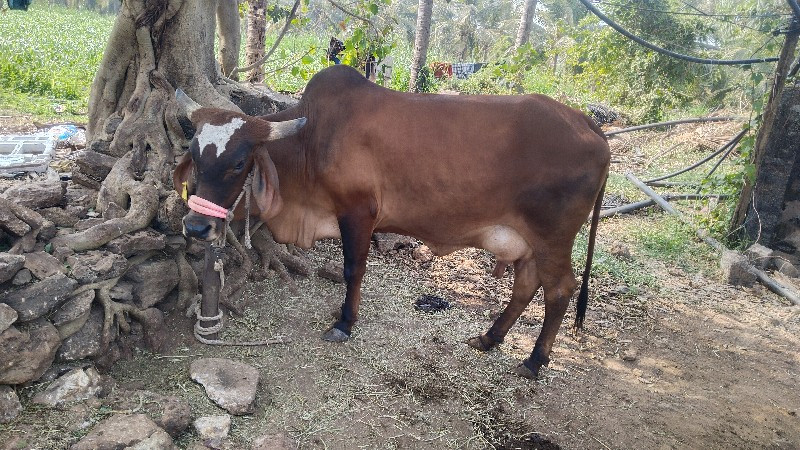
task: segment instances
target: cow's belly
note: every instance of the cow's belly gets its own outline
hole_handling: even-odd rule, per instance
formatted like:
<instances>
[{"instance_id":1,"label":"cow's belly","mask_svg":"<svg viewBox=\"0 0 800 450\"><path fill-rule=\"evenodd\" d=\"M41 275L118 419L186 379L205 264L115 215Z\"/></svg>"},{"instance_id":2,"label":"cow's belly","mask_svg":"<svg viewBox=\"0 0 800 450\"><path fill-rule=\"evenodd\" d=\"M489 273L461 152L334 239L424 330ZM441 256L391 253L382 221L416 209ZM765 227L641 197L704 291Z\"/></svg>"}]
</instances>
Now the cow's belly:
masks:
<instances>
[{"instance_id":1,"label":"cow's belly","mask_svg":"<svg viewBox=\"0 0 800 450\"><path fill-rule=\"evenodd\" d=\"M421 238L434 254L441 256L466 247L474 247L484 249L495 255L498 260L507 263L511 263L522 258L529 258L533 252L531 247L521 234L511 227L504 225L493 225L469 232L464 233L459 236L451 236L445 239L441 237L430 239Z\"/></svg>"}]
</instances>

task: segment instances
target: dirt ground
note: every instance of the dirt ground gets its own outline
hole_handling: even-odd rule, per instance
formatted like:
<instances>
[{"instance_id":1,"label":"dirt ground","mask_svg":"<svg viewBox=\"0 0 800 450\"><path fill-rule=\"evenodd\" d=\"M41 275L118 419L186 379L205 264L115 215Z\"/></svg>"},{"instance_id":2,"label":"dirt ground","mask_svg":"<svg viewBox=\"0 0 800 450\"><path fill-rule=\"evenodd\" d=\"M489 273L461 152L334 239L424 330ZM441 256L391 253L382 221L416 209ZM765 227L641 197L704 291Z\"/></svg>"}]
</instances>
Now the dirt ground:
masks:
<instances>
[{"instance_id":1,"label":"dirt ground","mask_svg":"<svg viewBox=\"0 0 800 450\"><path fill-rule=\"evenodd\" d=\"M191 321L176 312L169 316L171 335L166 349L158 355L142 351L109 370L118 390L142 389L188 398L194 417L222 413L188 377L189 363L199 357L226 357L251 364L262 372L255 414L234 418L228 449L248 448L260 434L286 432L300 447L309 449L398 448L535 449L800 448L800 310L762 287L742 288L725 285L704 249L684 257L704 261L696 266L653 259L640 250L640 242L623 231L634 221L647 228L664 217L652 212L601 221L598 237L601 252L620 245L630 248L629 264L651 280L632 292L611 275L594 278L584 332L574 334L569 328L575 310L570 309L555 344L551 364L535 382L515 376L510 370L528 355L539 332L544 312L541 300L535 300L512 329L504 344L486 354L466 346L465 340L486 330L510 298L511 274L498 281L489 276L494 262L485 252L468 249L424 263L413 259L409 249L383 254L370 252L360 319L349 342L335 345L321 340L344 296L344 286L320 278L298 279L299 293L293 293L276 277L251 285L239 303L245 316L229 318L222 338L285 336L291 342L261 348L207 347L190 337ZM22 448L63 448L86 434L92 425L116 411L99 401L81 409L49 410L30 404L29 399L42 385L20 389L25 410L17 421L0 429L0 447L26 443ZM414 310L414 301L423 294L436 294L451 302L451 308L434 314ZM337 241L322 241L309 255L316 264L342 259ZM185 448L198 439L188 431L176 443ZM576 268L585 256L576 255Z\"/></svg>"}]
</instances>

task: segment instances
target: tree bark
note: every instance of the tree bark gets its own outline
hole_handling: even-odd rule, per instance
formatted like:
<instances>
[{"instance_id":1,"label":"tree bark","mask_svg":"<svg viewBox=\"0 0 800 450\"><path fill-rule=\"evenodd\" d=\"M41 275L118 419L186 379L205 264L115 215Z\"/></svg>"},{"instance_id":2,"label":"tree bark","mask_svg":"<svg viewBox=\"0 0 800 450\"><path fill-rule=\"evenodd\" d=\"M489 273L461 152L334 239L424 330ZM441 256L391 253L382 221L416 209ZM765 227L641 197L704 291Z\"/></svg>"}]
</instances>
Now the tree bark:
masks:
<instances>
[{"instance_id":1,"label":"tree bark","mask_svg":"<svg viewBox=\"0 0 800 450\"><path fill-rule=\"evenodd\" d=\"M433 0L419 0L417 22L416 27L414 51L409 82L409 90L412 92L419 92L419 73L426 64L427 54L429 44L432 10Z\"/></svg>"},{"instance_id":2,"label":"tree bark","mask_svg":"<svg viewBox=\"0 0 800 450\"><path fill-rule=\"evenodd\" d=\"M743 226L745 236L750 240L759 242L768 247L773 243L784 194L792 180L790 174L793 161L786 158L795 157L797 153L796 140L794 145L789 137L794 131L797 125L796 113L792 113L792 109L797 107L796 93L787 99L783 98L787 74L793 61L799 34L795 32L787 35L777 66L772 87L755 143L753 159L756 171L755 181L746 180L732 219L732 229L737 230Z\"/></svg>"},{"instance_id":3,"label":"tree bark","mask_svg":"<svg viewBox=\"0 0 800 450\"><path fill-rule=\"evenodd\" d=\"M515 50L523 46L528 42L531 30L532 23L538 1L539 0L525 0L516 36L514 47Z\"/></svg>"},{"instance_id":4,"label":"tree bark","mask_svg":"<svg viewBox=\"0 0 800 450\"><path fill-rule=\"evenodd\" d=\"M219 61L223 76L236 80L238 79L234 71L238 66L238 60L241 43L241 39L240 18L238 8L238 0L219 0L216 12L217 17L218 35L220 39L219 54Z\"/></svg>"},{"instance_id":5,"label":"tree bark","mask_svg":"<svg viewBox=\"0 0 800 450\"><path fill-rule=\"evenodd\" d=\"M266 4L265 0L249 0L249 8L247 18L247 35L245 65L249 66L255 63L265 56L266 13ZM250 82L263 82L264 78L264 74L263 65L259 65L246 74L246 80Z\"/></svg>"}]
</instances>

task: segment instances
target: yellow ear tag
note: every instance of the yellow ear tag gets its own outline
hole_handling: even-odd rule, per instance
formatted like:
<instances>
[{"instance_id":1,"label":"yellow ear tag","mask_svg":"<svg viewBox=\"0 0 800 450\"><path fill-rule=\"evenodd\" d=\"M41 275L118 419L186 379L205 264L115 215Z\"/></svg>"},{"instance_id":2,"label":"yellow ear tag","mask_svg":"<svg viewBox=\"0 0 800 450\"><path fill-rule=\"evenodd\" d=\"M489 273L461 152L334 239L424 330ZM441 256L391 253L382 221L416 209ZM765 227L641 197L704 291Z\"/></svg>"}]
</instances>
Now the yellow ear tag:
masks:
<instances>
[{"instance_id":1,"label":"yellow ear tag","mask_svg":"<svg viewBox=\"0 0 800 450\"><path fill-rule=\"evenodd\" d=\"M188 201L188 183L187 181L183 181L182 184L183 187L181 196L184 201Z\"/></svg>"}]
</instances>

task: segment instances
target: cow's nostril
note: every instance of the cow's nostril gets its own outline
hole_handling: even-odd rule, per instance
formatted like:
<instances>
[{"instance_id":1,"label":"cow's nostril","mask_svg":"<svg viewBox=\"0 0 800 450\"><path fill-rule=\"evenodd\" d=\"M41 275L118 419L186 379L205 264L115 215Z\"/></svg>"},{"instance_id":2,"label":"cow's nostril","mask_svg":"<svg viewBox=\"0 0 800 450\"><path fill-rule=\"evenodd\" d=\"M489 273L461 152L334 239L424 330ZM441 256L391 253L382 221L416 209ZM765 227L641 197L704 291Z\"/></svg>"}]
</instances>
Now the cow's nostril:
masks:
<instances>
[{"instance_id":1,"label":"cow's nostril","mask_svg":"<svg viewBox=\"0 0 800 450\"><path fill-rule=\"evenodd\" d=\"M211 229L211 224L203 222L188 221L184 219L184 232L186 236L196 238L201 240L207 238L208 234Z\"/></svg>"}]
</instances>

